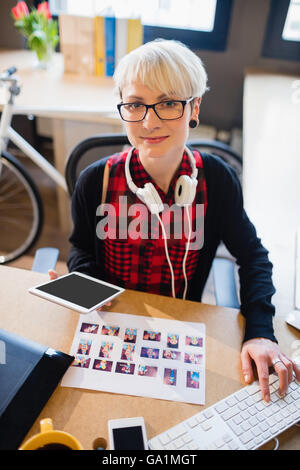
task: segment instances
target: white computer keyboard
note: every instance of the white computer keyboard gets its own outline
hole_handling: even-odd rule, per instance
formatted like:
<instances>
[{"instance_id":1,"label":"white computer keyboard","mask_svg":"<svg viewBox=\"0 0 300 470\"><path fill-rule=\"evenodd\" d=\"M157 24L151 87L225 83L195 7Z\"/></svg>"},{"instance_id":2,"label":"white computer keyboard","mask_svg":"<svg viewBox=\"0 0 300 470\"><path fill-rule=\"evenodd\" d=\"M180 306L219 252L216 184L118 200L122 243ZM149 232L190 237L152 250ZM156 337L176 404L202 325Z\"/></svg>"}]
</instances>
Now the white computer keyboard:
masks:
<instances>
[{"instance_id":1,"label":"white computer keyboard","mask_svg":"<svg viewBox=\"0 0 300 470\"><path fill-rule=\"evenodd\" d=\"M278 397L278 377L271 374L269 379L271 400L268 404L262 400L260 388L257 381L247 386L171 428L151 439L148 443L150 449L155 450L252 450L257 449L300 420L300 386L295 380L290 384L287 395L283 398Z\"/></svg>"}]
</instances>

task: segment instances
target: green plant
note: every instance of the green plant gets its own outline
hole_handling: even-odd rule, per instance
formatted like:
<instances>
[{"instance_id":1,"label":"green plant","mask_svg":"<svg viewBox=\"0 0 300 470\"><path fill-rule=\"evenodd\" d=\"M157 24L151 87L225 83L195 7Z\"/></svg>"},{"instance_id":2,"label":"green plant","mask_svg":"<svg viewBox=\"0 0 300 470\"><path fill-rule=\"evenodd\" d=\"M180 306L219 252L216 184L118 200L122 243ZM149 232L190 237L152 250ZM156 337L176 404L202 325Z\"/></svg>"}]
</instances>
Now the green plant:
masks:
<instances>
[{"instance_id":1,"label":"green plant","mask_svg":"<svg viewBox=\"0 0 300 470\"><path fill-rule=\"evenodd\" d=\"M44 2L39 5L37 9L33 9L29 12L26 2L20 0L12 10L12 15L15 21L14 24L19 32L26 37L29 49L35 51L39 60L44 61L55 48L59 41L57 21L53 20L48 6L48 2Z\"/></svg>"}]
</instances>

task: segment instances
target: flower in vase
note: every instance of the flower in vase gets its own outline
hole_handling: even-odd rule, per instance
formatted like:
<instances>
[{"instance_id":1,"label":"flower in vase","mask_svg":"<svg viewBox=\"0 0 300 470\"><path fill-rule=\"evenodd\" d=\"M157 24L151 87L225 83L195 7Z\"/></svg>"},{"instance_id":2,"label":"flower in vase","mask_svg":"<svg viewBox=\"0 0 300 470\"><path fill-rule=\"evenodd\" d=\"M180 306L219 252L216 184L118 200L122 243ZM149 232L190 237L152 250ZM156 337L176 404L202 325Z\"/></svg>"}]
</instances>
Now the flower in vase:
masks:
<instances>
[{"instance_id":1,"label":"flower in vase","mask_svg":"<svg viewBox=\"0 0 300 470\"><path fill-rule=\"evenodd\" d=\"M36 53L38 59L41 63L49 61L56 46L59 40L57 21L53 20L49 9L48 2L43 2L39 4L37 9L33 9L29 11L25 1L19 1L15 7L11 10L15 26L20 33L26 38L28 47Z\"/></svg>"}]
</instances>

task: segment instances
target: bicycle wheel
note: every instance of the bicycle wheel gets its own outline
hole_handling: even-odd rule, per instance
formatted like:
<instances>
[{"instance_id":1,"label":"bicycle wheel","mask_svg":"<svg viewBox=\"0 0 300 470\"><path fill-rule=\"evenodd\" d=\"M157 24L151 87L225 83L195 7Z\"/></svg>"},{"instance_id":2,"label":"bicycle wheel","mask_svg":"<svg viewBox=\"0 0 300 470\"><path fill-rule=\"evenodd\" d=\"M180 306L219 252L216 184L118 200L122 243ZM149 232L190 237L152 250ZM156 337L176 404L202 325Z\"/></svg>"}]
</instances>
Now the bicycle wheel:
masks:
<instances>
[{"instance_id":1,"label":"bicycle wheel","mask_svg":"<svg viewBox=\"0 0 300 470\"><path fill-rule=\"evenodd\" d=\"M16 158L6 152L3 152L0 159L0 225L1 229L0 246L0 264L5 264L18 258L27 252L32 247L39 237L43 223L43 208L41 198L35 184L25 169Z\"/></svg>"}]
</instances>

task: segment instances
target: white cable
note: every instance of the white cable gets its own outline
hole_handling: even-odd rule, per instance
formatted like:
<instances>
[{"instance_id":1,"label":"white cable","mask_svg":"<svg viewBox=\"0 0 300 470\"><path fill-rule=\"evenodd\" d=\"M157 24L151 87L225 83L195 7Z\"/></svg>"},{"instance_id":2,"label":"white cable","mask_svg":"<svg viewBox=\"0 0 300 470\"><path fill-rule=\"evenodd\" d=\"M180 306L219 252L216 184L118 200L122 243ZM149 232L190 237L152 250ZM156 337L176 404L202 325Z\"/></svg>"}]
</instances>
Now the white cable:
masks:
<instances>
[{"instance_id":1,"label":"white cable","mask_svg":"<svg viewBox=\"0 0 300 470\"><path fill-rule=\"evenodd\" d=\"M189 214L189 206L185 206L189 226L189 230L188 241L186 245L186 249L184 257L183 262L182 268L185 281L185 287L183 297L184 301L186 297L186 295L188 283L186 272L186 261L189 249L190 242L191 236L192 227L191 226L191 222Z\"/></svg>"},{"instance_id":2,"label":"white cable","mask_svg":"<svg viewBox=\"0 0 300 470\"><path fill-rule=\"evenodd\" d=\"M274 451L277 450L278 450L279 446L279 442L277 438L274 437L273 440L275 441L275 445L273 449Z\"/></svg>"},{"instance_id":3,"label":"white cable","mask_svg":"<svg viewBox=\"0 0 300 470\"><path fill-rule=\"evenodd\" d=\"M166 256L170 269L171 276L172 282L172 294L173 298L176 298L175 292L175 288L174 275L173 269L169 256L167 245L167 239L165 229L162 222L160 217L159 214L156 214L160 223L162 229L164 241L165 248L165 252Z\"/></svg>"}]
</instances>

